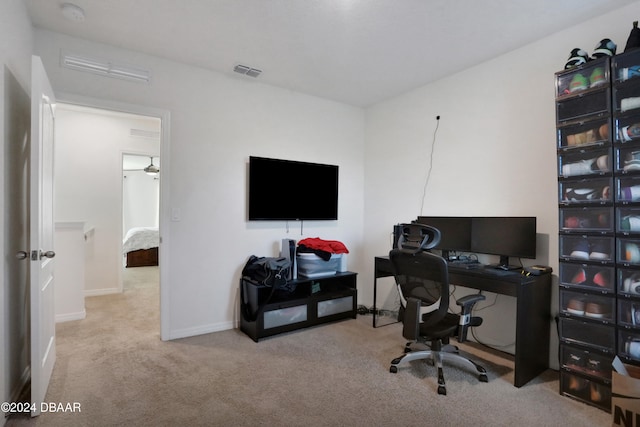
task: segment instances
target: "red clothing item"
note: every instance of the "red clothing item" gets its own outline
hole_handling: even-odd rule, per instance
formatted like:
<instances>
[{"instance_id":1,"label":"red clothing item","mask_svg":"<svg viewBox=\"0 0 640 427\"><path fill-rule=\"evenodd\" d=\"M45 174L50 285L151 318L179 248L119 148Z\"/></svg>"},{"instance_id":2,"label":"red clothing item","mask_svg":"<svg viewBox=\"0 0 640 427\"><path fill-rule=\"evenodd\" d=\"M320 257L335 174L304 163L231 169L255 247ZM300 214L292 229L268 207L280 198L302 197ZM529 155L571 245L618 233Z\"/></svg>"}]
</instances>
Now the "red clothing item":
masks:
<instances>
[{"instance_id":1,"label":"red clothing item","mask_svg":"<svg viewBox=\"0 0 640 427\"><path fill-rule=\"evenodd\" d=\"M303 245L310 249L315 250L319 250L328 252L333 254L337 254L350 253L346 247L342 242L334 240L325 240L315 237L317 238L306 238L298 242L299 245Z\"/></svg>"}]
</instances>

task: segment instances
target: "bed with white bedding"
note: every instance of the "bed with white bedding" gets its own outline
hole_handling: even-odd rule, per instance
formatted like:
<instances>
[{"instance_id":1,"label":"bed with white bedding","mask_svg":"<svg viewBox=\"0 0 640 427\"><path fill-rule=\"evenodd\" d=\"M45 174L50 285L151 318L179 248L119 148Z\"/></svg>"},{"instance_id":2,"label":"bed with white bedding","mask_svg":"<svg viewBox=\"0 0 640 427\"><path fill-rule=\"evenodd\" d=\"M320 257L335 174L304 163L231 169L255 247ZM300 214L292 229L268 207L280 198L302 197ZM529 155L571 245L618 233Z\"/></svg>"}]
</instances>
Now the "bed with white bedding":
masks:
<instances>
[{"instance_id":1,"label":"bed with white bedding","mask_svg":"<svg viewBox=\"0 0 640 427\"><path fill-rule=\"evenodd\" d=\"M123 242L123 252L126 257L126 267L134 267L158 265L159 228L155 227L134 227L127 232Z\"/></svg>"}]
</instances>

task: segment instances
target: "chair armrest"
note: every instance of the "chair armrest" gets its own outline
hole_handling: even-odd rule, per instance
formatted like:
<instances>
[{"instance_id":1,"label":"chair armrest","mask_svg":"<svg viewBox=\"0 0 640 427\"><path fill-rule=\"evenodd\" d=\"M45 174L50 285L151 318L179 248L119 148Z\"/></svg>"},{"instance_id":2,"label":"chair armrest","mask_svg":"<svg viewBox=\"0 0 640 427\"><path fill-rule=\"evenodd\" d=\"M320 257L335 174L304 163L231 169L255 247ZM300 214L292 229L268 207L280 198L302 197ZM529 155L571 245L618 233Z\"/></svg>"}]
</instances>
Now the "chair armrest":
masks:
<instances>
[{"instance_id":1,"label":"chair armrest","mask_svg":"<svg viewBox=\"0 0 640 427\"><path fill-rule=\"evenodd\" d=\"M486 299L485 295L477 294L473 294L462 297L455 302L461 307L461 309L457 340L462 343L466 340L468 328L474 326L480 326L482 323L482 318L478 317L472 317L471 312L474 305L478 302Z\"/></svg>"},{"instance_id":2,"label":"chair armrest","mask_svg":"<svg viewBox=\"0 0 640 427\"><path fill-rule=\"evenodd\" d=\"M419 336L420 312L421 302L418 298L408 297L404 310L403 321L403 337L409 340L417 340Z\"/></svg>"},{"instance_id":3,"label":"chair armrest","mask_svg":"<svg viewBox=\"0 0 640 427\"><path fill-rule=\"evenodd\" d=\"M462 307L464 312L465 307L471 307L476 303L480 301L482 301L486 299L486 295L476 294L470 294L472 295L467 295L461 298L456 301L456 304Z\"/></svg>"}]
</instances>

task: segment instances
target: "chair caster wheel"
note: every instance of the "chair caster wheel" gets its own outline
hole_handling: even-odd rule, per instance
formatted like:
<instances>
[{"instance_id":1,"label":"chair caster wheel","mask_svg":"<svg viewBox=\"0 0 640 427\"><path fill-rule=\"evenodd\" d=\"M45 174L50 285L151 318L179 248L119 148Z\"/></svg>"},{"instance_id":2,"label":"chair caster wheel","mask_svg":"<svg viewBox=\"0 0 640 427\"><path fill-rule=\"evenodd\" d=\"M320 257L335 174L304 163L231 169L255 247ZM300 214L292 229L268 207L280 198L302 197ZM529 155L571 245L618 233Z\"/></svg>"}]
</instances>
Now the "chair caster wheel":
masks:
<instances>
[{"instance_id":1,"label":"chair caster wheel","mask_svg":"<svg viewBox=\"0 0 640 427\"><path fill-rule=\"evenodd\" d=\"M390 366L390 370L389 368L390 373L397 373L398 369L397 370L397 366Z\"/></svg>"},{"instance_id":2,"label":"chair caster wheel","mask_svg":"<svg viewBox=\"0 0 640 427\"><path fill-rule=\"evenodd\" d=\"M486 374L480 374L479 377L479 381L482 382L486 382L484 383L488 382L488 378Z\"/></svg>"},{"instance_id":3,"label":"chair caster wheel","mask_svg":"<svg viewBox=\"0 0 640 427\"><path fill-rule=\"evenodd\" d=\"M442 395L446 395L446 388L443 386L438 386L438 391L437 389L438 394Z\"/></svg>"},{"instance_id":4,"label":"chair caster wheel","mask_svg":"<svg viewBox=\"0 0 640 427\"><path fill-rule=\"evenodd\" d=\"M404 348L404 352L405 354L410 352L413 350L408 346Z\"/></svg>"}]
</instances>

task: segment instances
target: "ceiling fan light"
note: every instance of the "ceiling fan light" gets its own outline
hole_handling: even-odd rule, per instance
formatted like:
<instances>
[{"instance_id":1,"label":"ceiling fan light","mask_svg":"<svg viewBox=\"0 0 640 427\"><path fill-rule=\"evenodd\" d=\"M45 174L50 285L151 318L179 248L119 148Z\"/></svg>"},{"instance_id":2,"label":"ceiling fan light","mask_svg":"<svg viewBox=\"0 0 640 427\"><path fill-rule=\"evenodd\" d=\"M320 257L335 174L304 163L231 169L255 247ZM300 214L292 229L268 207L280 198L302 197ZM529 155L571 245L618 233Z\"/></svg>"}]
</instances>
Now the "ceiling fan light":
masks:
<instances>
[{"instance_id":1,"label":"ceiling fan light","mask_svg":"<svg viewBox=\"0 0 640 427\"><path fill-rule=\"evenodd\" d=\"M149 175L153 176L158 174L160 170L159 169L158 167L153 164L153 157L151 157L150 160L151 160L150 165L149 165L143 169L144 172Z\"/></svg>"},{"instance_id":2,"label":"ceiling fan light","mask_svg":"<svg viewBox=\"0 0 640 427\"><path fill-rule=\"evenodd\" d=\"M148 174L149 175L155 175L159 173L159 168L156 166L152 164L144 168L144 172Z\"/></svg>"}]
</instances>

